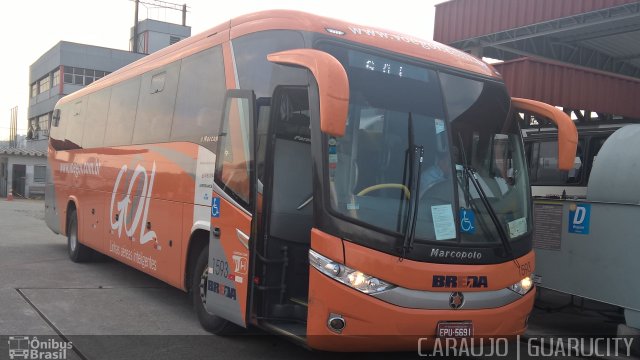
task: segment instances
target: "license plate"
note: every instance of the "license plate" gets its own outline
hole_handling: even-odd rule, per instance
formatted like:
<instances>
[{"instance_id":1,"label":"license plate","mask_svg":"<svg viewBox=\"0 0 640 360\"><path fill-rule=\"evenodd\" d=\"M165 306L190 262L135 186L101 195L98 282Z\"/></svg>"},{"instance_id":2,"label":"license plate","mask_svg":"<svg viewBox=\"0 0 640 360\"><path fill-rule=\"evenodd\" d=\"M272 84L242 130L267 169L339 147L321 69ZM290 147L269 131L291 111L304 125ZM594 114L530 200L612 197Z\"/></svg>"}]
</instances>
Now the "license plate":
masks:
<instances>
[{"instance_id":1,"label":"license plate","mask_svg":"<svg viewBox=\"0 0 640 360\"><path fill-rule=\"evenodd\" d=\"M473 336L473 326L472 321L460 321L456 322L443 321L439 322L438 321L436 335L441 338L465 338Z\"/></svg>"}]
</instances>

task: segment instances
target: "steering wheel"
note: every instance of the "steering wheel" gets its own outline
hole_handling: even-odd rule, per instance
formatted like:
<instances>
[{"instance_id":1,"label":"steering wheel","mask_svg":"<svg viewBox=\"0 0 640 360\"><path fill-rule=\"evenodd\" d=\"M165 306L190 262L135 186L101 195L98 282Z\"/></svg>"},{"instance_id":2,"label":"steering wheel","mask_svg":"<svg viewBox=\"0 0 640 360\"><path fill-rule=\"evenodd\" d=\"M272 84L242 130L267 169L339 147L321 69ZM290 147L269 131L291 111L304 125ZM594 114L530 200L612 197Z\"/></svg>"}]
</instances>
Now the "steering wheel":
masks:
<instances>
[{"instance_id":1,"label":"steering wheel","mask_svg":"<svg viewBox=\"0 0 640 360\"><path fill-rule=\"evenodd\" d=\"M386 183L384 184L379 184L368 187L362 190L358 193L357 192L357 196L361 196L365 195L370 192L377 190L389 188L397 189L401 189L404 193L406 199L410 199L410 192L408 188L404 184L392 183Z\"/></svg>"}]
</instances>

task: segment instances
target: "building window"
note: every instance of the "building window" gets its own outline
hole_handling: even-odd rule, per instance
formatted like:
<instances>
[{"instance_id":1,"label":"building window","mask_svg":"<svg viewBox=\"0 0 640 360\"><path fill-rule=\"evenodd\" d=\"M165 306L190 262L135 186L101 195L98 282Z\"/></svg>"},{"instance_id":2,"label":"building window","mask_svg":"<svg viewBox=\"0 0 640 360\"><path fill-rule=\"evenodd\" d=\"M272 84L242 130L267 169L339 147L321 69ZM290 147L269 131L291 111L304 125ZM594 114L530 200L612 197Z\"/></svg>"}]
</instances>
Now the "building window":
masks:
<instances>
[{"instance_id":1,"label":"building window","mask_svg":"<svg viewBox=\"0 0 640 360\"><path fill-rule=\"evenodd\" d=\"M64 70L64 83L68 84L72 84L73 82L73 68L71 67L66 67L65 65Z\"/></svg>"},{"instance_id":2,"label":"building window","mask_svg":"<svg viewBox=\"0 0 640 360\"><path fill-rule=\"evenodd\" d=\"M28 125L27 140L31 140L36 138L37 134L36 132L37 124L37 118L30 118L28 121Z\"/></svg>"},{"instance_id":3,"label":"building window","mask_svg":"<svg viewBox=\"0 0 640 360\"><path fill-rule=\"evenodd\" d=\"M50 88L50 78L48 73L47 76L46 76L40 80L39 81L39 93L42 93L49 90Z\"/></svg>"},{"instance_id":4,"label":"building window","mask_svg":"<svg viewBox=\"0 0 640 360\"><path fill-rule=\"evenodd\" d=\"M34 182L37 183L44 183L46 179L46 166L41 165L38 165L34 166Z\"/></svg>"},{"instance_id":5,"label":"building window","mask_svg":"<svg viewBox=\"0 0 640 360\"><path fill-rule=\"evenodd\" d=\"M38 134L38 139L41 139L48 138L49 130L49 125L50 113L48 113L38 117L36 129L36 133Z\"/></svg>"},{"instance_id":6,"label":"building window","mask_svg":"<svg viewBox=\"0 0 640 360\"><path fill-rule=\"evenodd\" d=\"M56 87L59 85L60 81L60 70L58 69L54 71L52 77L52 87Z\"/></svg>"},{"instance_id":7,"label":"building window","mask_svg":"<svg viewBox=\"0 0 640 360\"><path fill-rule=\"evenodd\" d=\"M31 84L31 97L33 98L37 96L38 94L38 82L34 82L36 83Z\"/></svg>"},{"instance_id":8,"label":"building window","mask_svg":"<svg viewBox=\"0 0 640 360\"><path fill-rule=\"evenodd\" d=\"M86 86L110 73L109 72L97 70L71 67L64 66L64 83L69 84L73 84L82 86Z\"/></svg>"},{"instance_id":9,"label":"building window","mask_svg":"<svg viewBox=\"0 0 640 360\"><path fill-rule=\"evenodd\" d=\"M76 85L80 85L83 86L84 84L84 75L85 69L81 68L73 68L74 79L73 83Z\"/></svg>"}]
</instances>

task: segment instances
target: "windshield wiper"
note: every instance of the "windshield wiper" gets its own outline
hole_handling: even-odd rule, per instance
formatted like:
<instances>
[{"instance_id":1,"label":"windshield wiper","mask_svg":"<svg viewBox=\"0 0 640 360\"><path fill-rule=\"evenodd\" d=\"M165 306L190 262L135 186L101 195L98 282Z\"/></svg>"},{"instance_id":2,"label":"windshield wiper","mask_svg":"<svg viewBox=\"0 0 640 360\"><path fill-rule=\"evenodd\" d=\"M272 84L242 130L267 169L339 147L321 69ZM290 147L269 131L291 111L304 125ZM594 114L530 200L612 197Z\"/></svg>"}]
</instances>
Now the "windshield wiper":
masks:
<instances>
[{"instance_id":1,"label":"windshield wiper","mask_svg":"<svg viewBox=\"0 0 640 360\"><path fill-rule=\"evenodd\" d=\"M467 174L466 178L470 179L489 215L491 219L495 226L507 255L508 257L513 257L513 252L506 233L493 207L490 203L487 196L478 179L475 170L463 164L463 172Z\"/></svg>"},{"instance_id":2,"label":"windshield wiper","mask_svg":"<svg viewBox=\"0 0 640 360\"><path fill-rule=\"evenodd\" d=\"M412 113L409 111L408 123L409 151L408 155L409 159L409 192L410 196L405 223L405 230L403 242L401 258L404 258L406 254L413 249L413 243L415 239L415 229L417 220L418 206L420 195L420 183L424 153L424 147L415 145L414 129L413 124Z\"/></svg>"}]
</instances>

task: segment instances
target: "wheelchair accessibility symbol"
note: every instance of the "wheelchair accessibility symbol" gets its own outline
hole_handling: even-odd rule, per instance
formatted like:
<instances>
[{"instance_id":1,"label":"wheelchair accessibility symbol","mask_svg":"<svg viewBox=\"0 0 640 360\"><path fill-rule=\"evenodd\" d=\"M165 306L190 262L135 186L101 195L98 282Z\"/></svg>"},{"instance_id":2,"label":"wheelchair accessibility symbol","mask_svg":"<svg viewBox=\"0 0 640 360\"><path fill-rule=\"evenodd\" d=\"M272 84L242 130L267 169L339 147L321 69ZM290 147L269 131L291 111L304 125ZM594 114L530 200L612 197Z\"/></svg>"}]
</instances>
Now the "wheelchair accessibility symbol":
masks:
<instances>
[{"instance_id":1,"label":"wheelchair accessibility symbol","mask_svg":"<svg viewBox=\"0 0 640 360\"><path fill-rule=\"evenodd\" d=\"M462 208L461 207L459 216L460 220L460 229L462 233L466 233L473 234L475 233L475 215L473 210Z\"/></svg>"},{"instance_id":2,"label":"wheelchair accessibility symbol","mask_svg":"<svg viewBox=\"0 0 640 360\"><path fill-rule=\"evenodd\" d=\"M213 197L212 200L211 212L211 216L214 218L219 218L220 214L220 198L216 197Z\"/></svg>"}]
</instances>

